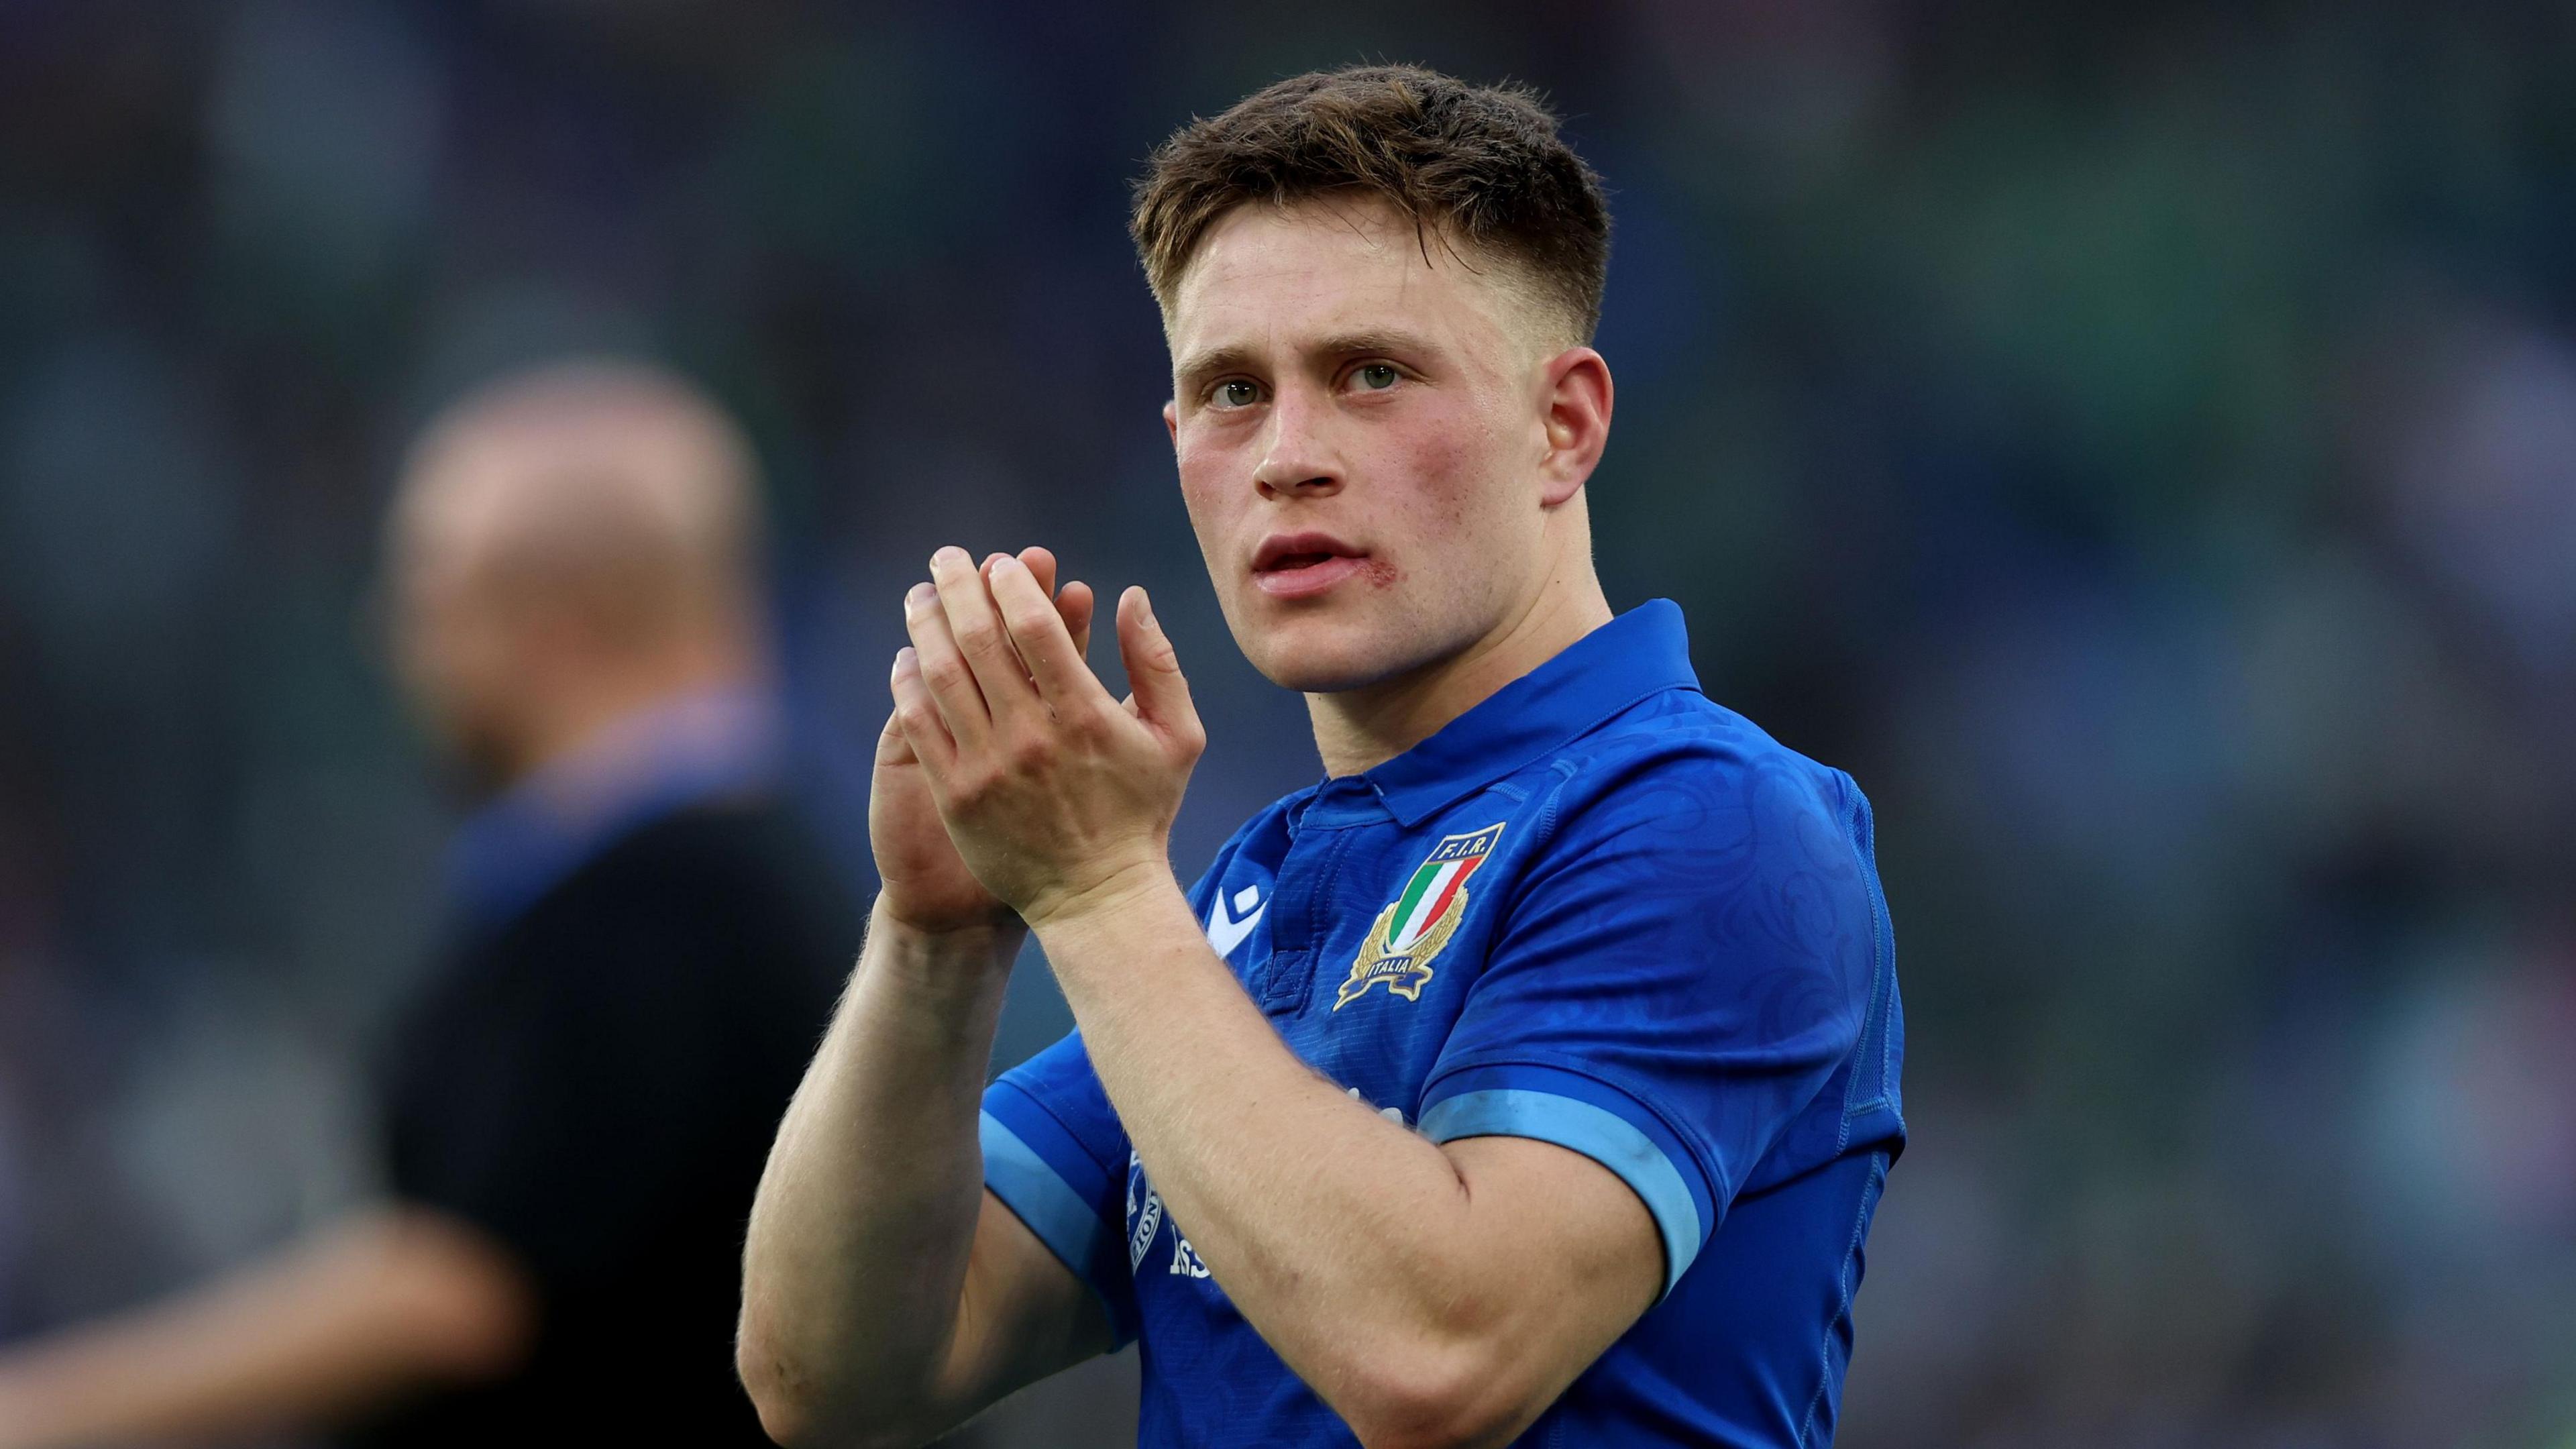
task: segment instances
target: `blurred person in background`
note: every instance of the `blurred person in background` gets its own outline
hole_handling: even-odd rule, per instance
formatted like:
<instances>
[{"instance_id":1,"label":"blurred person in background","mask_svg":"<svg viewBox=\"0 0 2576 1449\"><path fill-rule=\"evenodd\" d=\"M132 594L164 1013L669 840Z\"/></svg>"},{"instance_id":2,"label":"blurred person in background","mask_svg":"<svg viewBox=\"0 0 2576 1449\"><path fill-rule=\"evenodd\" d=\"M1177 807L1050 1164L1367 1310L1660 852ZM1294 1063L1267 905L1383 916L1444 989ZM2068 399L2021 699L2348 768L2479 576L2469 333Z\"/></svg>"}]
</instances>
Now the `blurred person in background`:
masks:
<instances>
[{"instance_id":1,"label":"blurred person in background","mask_svg":"<svg viewBox=\"0 0 2576 1449\"><path fill-rule=\"evenodd\" d=\"M411 455L389 526L389 578L400 672L421 711L484 803L453 843L448 955L401 1020L380 1074L390 1197L215 1285L19 1347L0 1359L0 1447L327 1427L372 1445L566 1442L764 1443L729 1366L741 1226L769 1139L856 940L856 919L820 851L776 799L779 743L760 608L754 461L735 424L689 384L638 365L580 361L508 378L461 402L430 428Z\"/></svg>"}]
</instances>

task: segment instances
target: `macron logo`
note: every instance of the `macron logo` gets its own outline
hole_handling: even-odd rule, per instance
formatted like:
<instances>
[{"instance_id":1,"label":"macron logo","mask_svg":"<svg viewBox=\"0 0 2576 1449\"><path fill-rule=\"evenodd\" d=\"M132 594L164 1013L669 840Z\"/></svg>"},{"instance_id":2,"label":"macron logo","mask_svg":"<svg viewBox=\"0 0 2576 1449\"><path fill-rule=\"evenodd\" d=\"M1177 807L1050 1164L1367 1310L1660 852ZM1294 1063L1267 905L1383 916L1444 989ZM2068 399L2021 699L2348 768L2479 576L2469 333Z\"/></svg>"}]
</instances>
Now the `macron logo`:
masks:
<instances>
[{"instance_id":1,"label":"macron logo","mask_svg":"<svg viewBox=\"0 0 2576 1449\"><path fill-rule=\"evenodd\" d=\"M1206 926L1207 939L1219 957L1226 957L1250 934L1266 909L1259 885L1248 885L1229 898L1220 898L1212 910Z\"/></svg>"}]
</instances>

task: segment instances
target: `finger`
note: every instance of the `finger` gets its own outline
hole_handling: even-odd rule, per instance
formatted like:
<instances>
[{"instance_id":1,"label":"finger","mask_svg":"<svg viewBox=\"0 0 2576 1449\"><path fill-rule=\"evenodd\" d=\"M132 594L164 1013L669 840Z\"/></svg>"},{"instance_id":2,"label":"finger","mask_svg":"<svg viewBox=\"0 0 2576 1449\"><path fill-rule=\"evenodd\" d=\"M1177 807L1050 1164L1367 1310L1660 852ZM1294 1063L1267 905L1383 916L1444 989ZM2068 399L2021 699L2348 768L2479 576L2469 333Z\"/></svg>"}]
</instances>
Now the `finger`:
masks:
<instances>
[{"instance_id":1,"label":"finger","mask_svg":"<svg viewBox=\"0 0 2576 1449\"><path fill-rule=\"evenodd\" d=\"M919 762L918 755L912 748L905 732L900 714L898 710L890 710L876 746L874 764L878 766L897 766Z\"/></svg>"},{"instance_id":2,"label":"finger","mask_svg":"<svg viewBox=\"0 0 2576 1449\"><path fill-rule=\"evenodd\" d=\"M1095 596L1087 584L1076 581L1065 584L1057 596L1057 607L1078 654L1087 660L1089 642L1096 606Z\"/></svg>"},{"instance_id":3,"label":"finger","mask_svg":"<svg viewBox=\"0 0 2576 1449\"><path fill-rule=\"evenodd\" d=\"M899 649L893 665L890 684L895 706L886 732L890 740L898 738L914 757L928 766L943 772L954 757L956 747L943 722L924 677L916 648ZM879 758L884 759L883 741Z\"/></svg>"},{"instance_id":4,"label":"finger","mask_svg":"<svg viewBox=\"0 0 2576 1449\"><path fill-rule=\"evenodd\" d=\"M1023 564L1029 566L1039 581L1041 588L1052 594L1055 563L1052 553L1040 546L1022 550L1017 556ZM1015 556L996 552L986 556L979 566L979 574L990 590L995 566L1003 560ZM1029 561L1033 558L1043 563L1043 569ZM1024 674L1027 666L1023 659L1022 663Z\"/></svg>"},{"instance_id":5,"label":"finger","mask_svg":"<svg viewBox=\"0 0 2576 1449\"><path fill-rule=\"evenodd\" d=\"M1041 589L1051 597L1055 594L1059 572L1057 559L1050 550L1042 546L1033 546L1020 550L1017 556L1037 580Z\"/></svg>"},{"instance_id":6,"label":"finger","mask_svg":"<svg viewBox=\"0 0 2576 1449\"><path fill-rule=\"evenodd\" d=\"M1121 597L1117 617L1118 636L1137 717L1176 737L1196 738L1199 723L1173 646L1154 616L1144 588L1131 586Z\"/></svg>"},{"instance_id":7,"label":"finger","mask_svg":"<svg viewBox=\"0 0 2576 1449\"><path fill-rule=\"evenodd\" d=\"M991 592L1018 654L1025 663L1040 696L1059 709L1075 703L1107 703L1107 695L1087 667L1057 607L1017 558L1004 558L991 572Z\"/></svg>"},{"instance_id":8,"label":"finger","mask_svg":"<svg viewBox=\"0 0 2576 1449\"><path fill-rule=\"evenodd\" d=\"M1058 588L1059 564L1052 552L1042 546L1031 546L1020 551L1018 557L1037 580L1041 588L1053 597L1078 654L1087 659L1089 636L1096 600L1088 586L1077 581L1067 581Z\"/></svg>"},{"instance_id":9,"label":"finger","mask_svg":"<svg viewBox=\"0 0 2576 1449\"><path fill-rule=\"evenodd\" d=\"M950 545L935 553L931 562L939 609L945 615L949 632L974 679L996 727L1004 728L1037 706L1035 691L1005 629L979 567L963 550Z\"/></svg>"},{"instance_id":10,"label":"finger","mask_svg":"<svg viewBox=\"0 0 2576 1449\"><path fill-rule=\"evenodd\" d=\"M954 640L933 584L916 584L906 597L906 626L917 656L917 668L948 736L958 747L975 748L990 736L991 716L975 677Z\"/></svg>"}]
</instances>

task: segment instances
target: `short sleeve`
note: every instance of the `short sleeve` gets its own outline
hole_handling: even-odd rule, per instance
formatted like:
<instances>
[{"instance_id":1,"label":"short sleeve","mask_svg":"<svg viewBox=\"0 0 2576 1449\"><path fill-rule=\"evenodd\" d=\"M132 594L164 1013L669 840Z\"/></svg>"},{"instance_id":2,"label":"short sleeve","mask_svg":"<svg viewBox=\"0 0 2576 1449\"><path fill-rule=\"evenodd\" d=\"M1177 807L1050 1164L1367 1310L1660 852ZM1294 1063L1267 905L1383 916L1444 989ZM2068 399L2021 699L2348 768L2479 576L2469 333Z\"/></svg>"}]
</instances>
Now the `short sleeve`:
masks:
<instances>
[{"instance_id":1,"label":"short sleeve","mask_svg":"<svg viewBox=\"0 0 2576 1449\"><path fill-rule=\"evenodd\" d=\"M1489 1134L1531 1137L1584 1153L1622 1178L1652 1212L1665 1248L1667 1292L1691 1264L1752 1172L1855 1051L1869 1009L1877 956L1873 876L1851 828L1857 796L1840 777L1785 752L1744 757L1713 747L1674 746L1561 787L1554 825L1520 879L1485 965L1425 1086L1420 1127L1436 1142Z\"/></svg>"},{"instance_id":2,"label":"short sleeve","mask_svg":"<svg viewBox=\"0 0 2576 1449\"><path fill-rule=\"evenodd\" d=\"M1138 1316L1123 1247L1128 1141L1088 1060L1078 1033L1071 1034L1001 1076L985 1092L980 1130L986 1187L1099 1296L1121 1346L1136 1337Z\"/></svg>"}]
</instances>

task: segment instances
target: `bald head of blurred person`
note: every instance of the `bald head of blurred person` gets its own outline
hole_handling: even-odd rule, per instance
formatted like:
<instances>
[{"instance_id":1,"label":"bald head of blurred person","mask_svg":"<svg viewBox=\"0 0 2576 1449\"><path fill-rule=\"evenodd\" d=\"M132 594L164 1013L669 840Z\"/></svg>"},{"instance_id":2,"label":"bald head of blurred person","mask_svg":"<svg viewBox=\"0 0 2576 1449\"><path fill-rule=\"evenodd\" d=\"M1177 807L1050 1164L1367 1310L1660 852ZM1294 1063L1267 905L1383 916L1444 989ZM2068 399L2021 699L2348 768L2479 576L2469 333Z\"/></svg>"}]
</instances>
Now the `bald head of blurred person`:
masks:
<instances>
[{"instance_id":1,"label":"bald head of blurred person","mask_svg":"<svg viewBox=\"0 0 2576 1449\"><path fill-rule=\"evenodd\" d=\"M577 362L506 377L437 417L408 455L388 523L386 581L397 667L417 706L484 796L449 850L449 930L374 1071L387 1197L209 1285L115 1317L0 1348L0 1449L324 1428L365 1449L586 1442L761 1446L768 1442L731 1372L741 1228L771 1136L858 943L858 916L835 870L780 795L758 576L755 463L740 430L704 395L672 375L630 363Z\"/></svg>"},{"instance_id":2,"label":"bald head of blurred person","mask_svg":"<svg viewBox=\"0 0 2576 1449\"><path fill-rule=\"evenodd\" d=\"M410 455L390 518L388 556L398 667L419 709L482 790L495 789L581 748L618 721L665 698L758 683L767 672L759 619L754 462L740 430L701 393L670 375L631 364L584 361L508 378L459 402L433 423Z\"/></svg>"}]
</instances>

